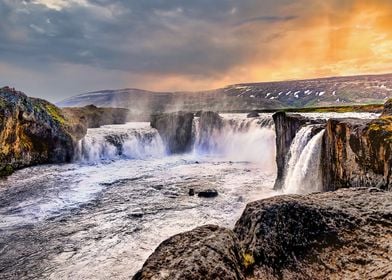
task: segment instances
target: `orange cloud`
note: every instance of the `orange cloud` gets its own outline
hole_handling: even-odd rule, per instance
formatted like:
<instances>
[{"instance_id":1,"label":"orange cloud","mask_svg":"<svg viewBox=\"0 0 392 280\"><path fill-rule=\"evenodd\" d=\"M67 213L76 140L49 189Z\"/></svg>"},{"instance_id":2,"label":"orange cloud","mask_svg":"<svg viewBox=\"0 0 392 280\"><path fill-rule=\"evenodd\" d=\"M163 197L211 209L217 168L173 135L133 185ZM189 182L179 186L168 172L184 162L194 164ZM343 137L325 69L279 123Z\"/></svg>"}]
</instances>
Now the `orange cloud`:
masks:
<instances>
[{"instance_id":1,"label":"orange cloud","mask_svg":"<svg viewBox=\"0 0 392 280\"><path fill-rule=\"evenodd\" d=\"M248 54L242 63L210 77L194 77L174 75L148 77L149 81L154 81L150 88L156 90L168 89L177 90L197 90L220 87L228 84L246 82L309 78L337 75L347 75L392 72L392 2L388 0L367 1L363 0L351 1L304 1L282 8L282 12L299 15L291 20L270 24L269 30L261 29L257 23L246 25L246 30L234 30L232 36L237 36L251 46L246 50ZM259 32L270 33L270 40L260 39Z\"/></svg>"}]
</instances>

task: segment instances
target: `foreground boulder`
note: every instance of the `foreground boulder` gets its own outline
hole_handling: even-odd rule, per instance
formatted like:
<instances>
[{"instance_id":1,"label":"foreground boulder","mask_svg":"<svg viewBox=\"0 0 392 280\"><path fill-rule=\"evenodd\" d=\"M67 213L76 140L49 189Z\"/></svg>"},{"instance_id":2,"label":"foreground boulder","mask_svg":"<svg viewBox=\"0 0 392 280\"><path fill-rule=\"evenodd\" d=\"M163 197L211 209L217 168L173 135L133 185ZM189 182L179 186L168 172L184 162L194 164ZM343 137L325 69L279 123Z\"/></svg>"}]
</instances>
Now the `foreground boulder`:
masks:
<instances>
[{"instance_id":1,"label":"foreground boulder","mask_svg":"<svg viewBox=\"0 0 392 280\"><path fill-rule=\"evenodd\" d=\"M151 127L157 129L169 153L183 153L188 151L191 149L192 141L192 125L194 116L193 113L181 112L174 113L165 113L151 116Z\"/></svg>"},{"instance_id":2,"label":"foreground boulder","mask_svg":"<svg viewBox=\"0 0 392 280\"><path fill-rule=\"evenodd\" d=\"M392 212L392 193L374 189L362 189L350 189L304 196L282 196L254 202L248 204L242 216L236 225L234 230L244 251L248 254L252 255L255 261L252 276L256 279L384 279L392 276Z\"/></svg>"},{"instance_id":3,"label":"foreground boulder","mask_svg":"<svg viewBox=\"0 0 392 280\"><path fill-rule=\"evenodd\" d=\"M148 259L141 270L133 277L134 280L151 279L165 279L169 280L190 279L194 280L215 279L229 280L244 279L241 262L241 252L238 246L238 241L232 231L230 230L211 225L206 225L187 232L176 235L163 242Z\"/></svg>"},{"instance_id":4,"label":"foreground boulder","mask_svg":"<svg viewBox=\"0 0 392 280\"><path fill-rule=\"evenodd\" d=\"M58 163L71 161L74 155L74 149L76 141L83 137L87 130L82 128L82 130L74 127L78 126L69 122L64 116L60 109L54 105L44 100L35 98L29 98L24 94L8 87L0 88L0 175L9 175L13 170L28 166L45 163Z\"/></svg>"},{"instance_id":5,"label":"foreground boulder","mask_svg":"<svg viewBox=\"0 0 392 280\"><path fill-rule=\"evenodd\" d=\"M373 188L352 188L331 192L306 195L292 195L280 196L249 203L234 228L234 232L214 226L201 227L185 233L177 235L163 242L149 258L133 279L245 279L308 279L392 279L392 193Z\"/></svg>"}]
</instances>

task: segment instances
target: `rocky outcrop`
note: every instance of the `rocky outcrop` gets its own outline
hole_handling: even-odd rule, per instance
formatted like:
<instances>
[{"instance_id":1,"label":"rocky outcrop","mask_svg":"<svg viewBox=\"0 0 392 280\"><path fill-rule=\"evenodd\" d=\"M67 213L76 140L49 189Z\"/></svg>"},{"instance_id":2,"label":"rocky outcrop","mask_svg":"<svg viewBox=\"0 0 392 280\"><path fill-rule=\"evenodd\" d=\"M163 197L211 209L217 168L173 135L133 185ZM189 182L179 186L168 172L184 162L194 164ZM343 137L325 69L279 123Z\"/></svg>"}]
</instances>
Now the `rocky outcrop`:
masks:
<instances>
[{"instance_id":1,"label":"rocky outcrop","mask_svg":"<svg viewBox=\"0 0 392 280\"><path fill-rule=\"evenodd\" d=\"M64 114L68 120L83 124L86 128L97 128L104 125L119 124L123 124L127 122L129 114L130 113L128 109L120 108L100 108L93 105L89 105L84 107L70 107L61 109Z\"/></svg>"},{"instance_id":2,"label":"rocky outcrop","mask_svg":"<svg viewBox=\"0 0 392 280\"><path fill-rule=\"evenodd\" d=\"M287 164L287 156L290 149L291 144L295 136L302 126L309 124L321 124L326 121L320 120L315 120L309 119L303 116L295 114L287 114L283 112L278 112L273 115L273 119L275 124L276 140L276 149L277 177L276 177L274 189L281 189L283 185L284 181L285 172L285 168ZM315 130L313 134L315 134L320 130Z\"/></svg>"},{"instance_id":3,"label":"rocky outcrop","mask_svg":"<svg viewBox=\"0 0 392 280\"><path fill-rule=\"evenodd\" d=\"M346 119L330 119L327 124L327 128L325 132L323 140L322 155L323 185L325 190L335 190L340 188L355 187L378 187L384 189L392 190L392 117L387 116L385 112L382 118L374 120Z\"/></svg>"},{"instance_id":4,"label":"rocky outcrop","mask_svg":"<svg viewBox=\"0 0 392 280\"><path fill-rule=\"evenodd\" d=\"M163 242L149 258L133 279L284 279L390 279L392 275L392 249L391 245L392 231L392 193L373 188L356 188L302 196L298 195L279 196L250 203L235 226L234 231L211 226L201 227L189 232L177 235Z\"/></svg>"},{"instance_id":5,"label":"rocky outcrop","mask_svg":"<svg viewBox=\"0 0 392 280\"><path fill-rule=\"evenodd\" d=\"M181 112L175 113L165 113L157 115L153 115L151 118L151 127L156 128L166 146L168 153L181 153L186 152L190 150L192 145L192 125L194 116L193 113Z\"/></svg>"},{"instance_id":6,"label":"rocky outcrop","mask_svg":"<svg viewBox=\"0 0 392 280\"><path fill-rule=\"evenodd\" d=\"M384 108L381 116L382 117L392 116L392 99L390 99L384 104Z\"/></svg>"},{"instance_id":7,"label":"rocky outcrop","mask_svg":"<svg viewBox=\"0 0 392 280\"><path fill-rule=\"evenodd\" d=\"M254 279L385 279L392 276L392 249L391 245L392 231L392 193L378 190L361 188L302 196L282 196L250 203L237 223L234 230L244 251L254 257L253 275Z\"/></svg>"},{"instance_id":8,"label":"rocky outcrop","mask_svg":"<svg viewBox=\"0 0 392 280\"><path fill-rule=\"evenodd\" d=\"M70 161L73 157L75 143L79 139L86 133L85 129L76 127L76 124L70 123L65 117L59 108L52 104L42 99L30 98L24 94L13 89L7 87L0 89L0 173L3 175L9 175L13 170L28 166L45 163L57 163Z\"/></svg>"},{"instance_id":9,"label":"rocky outcrop","mask_svg":"<svg viewBox=\"0 0 392 280\"><path fill-rule=\"evenodd\" d=\"M151 279L165 279L169 280L180 279L191 279L195 280L214 279L229 280L244 279L241 257L241 251L238 245L238 241L232 231L212 225L206 225L187 232L176 235L163 242L148 259L141 270L133 277L134 280Z\"/></svg>"}]
</instances>

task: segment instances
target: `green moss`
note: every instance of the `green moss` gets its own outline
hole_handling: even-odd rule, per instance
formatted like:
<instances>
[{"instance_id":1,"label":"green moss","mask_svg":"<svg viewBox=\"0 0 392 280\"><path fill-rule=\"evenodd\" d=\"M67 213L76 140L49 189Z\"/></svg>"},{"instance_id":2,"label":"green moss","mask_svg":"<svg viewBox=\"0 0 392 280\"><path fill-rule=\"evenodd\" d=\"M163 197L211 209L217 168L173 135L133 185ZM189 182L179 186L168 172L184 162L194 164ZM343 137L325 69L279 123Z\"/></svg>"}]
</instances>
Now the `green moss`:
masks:
<instances>
[{"instance_id":1,"label":"green moss","mask_svg":"<svg viewBox=\"0 0 392 280\"><path fill-rule=\"evenodd\" d=\"M66 121L61 112L59 108L58 109L55 105L48 103L44 105L46 106L45 107L50 116L57 122L62 125L65 125L66 123Z\"/></svg>"},{"instance_id":2,"label":"green moss","mask_svg":"<svg viewBox=\"0 0 392 280\"><path fill-rule=\"evenodd\" d=\"M5 165L0 167L0 177L3 177L11 175L14 171L13 167L11 166L13 165L7 164Z\"/></svg>"}]
</instances>

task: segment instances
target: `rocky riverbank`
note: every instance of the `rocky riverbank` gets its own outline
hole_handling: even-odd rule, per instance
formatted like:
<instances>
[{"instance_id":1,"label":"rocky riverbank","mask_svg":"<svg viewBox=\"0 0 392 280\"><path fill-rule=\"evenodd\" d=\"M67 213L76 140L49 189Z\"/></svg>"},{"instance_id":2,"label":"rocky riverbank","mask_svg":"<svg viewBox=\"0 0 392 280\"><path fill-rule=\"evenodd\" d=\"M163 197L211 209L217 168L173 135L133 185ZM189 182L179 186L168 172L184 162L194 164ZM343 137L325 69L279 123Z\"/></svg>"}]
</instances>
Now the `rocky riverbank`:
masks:
<instances>
[{"instance_id":1,"label":"rocky riverbank","mask_svg":"<svg viewBox=\"0 0 392 280\"><path fill-rule=\"evenodd\" d=\"M134 280L147 279L389 279L392 275L392 249L391 245L392 231L392 193L373 188L355 188L309 195L294 195L280 196L249 203L233 231L215 226L204 226L172 237L162 243L148 259L141 270L134 276Z\"/></svg>"}]
</instances>

